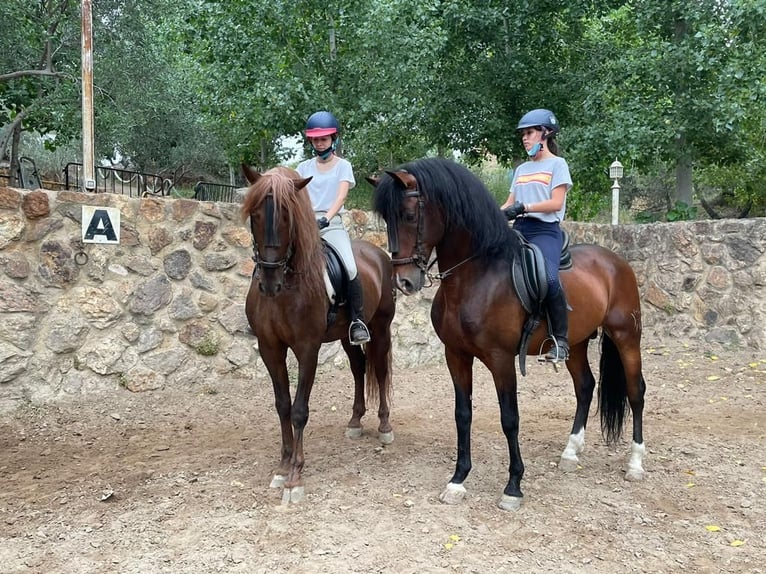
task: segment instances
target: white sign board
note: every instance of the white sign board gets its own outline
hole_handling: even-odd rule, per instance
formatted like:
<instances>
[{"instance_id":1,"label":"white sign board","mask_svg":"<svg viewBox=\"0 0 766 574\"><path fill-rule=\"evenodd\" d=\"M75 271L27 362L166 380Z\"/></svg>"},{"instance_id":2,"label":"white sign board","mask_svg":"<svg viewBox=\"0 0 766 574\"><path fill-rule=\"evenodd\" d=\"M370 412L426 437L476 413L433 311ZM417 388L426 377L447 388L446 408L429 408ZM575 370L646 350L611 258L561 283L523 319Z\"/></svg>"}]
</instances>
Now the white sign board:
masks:
<instances>
[{"instance_id":1,"label":"white sign board","mask_svg":"<svg viewBox=\"0 0 766 574\"><path fill-rule=\"evenodd\" d=\"M83 243L115 244L119 244L120 240L120 210L116 208L104 207L82 206L82 239Z\"/></svg>"}]
</instances>

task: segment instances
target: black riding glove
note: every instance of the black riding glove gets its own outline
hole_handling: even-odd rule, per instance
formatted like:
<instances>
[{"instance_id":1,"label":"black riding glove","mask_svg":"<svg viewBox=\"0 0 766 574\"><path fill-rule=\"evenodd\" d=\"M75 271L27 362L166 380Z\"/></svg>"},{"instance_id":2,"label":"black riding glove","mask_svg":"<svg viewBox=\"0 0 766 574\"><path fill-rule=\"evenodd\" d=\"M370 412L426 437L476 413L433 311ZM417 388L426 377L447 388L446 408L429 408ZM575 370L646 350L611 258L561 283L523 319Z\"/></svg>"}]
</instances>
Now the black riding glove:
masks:
<instances>
[{"instance_id":1,"label":"black riding glove","mask_svg":"<svg viewBox=\"0 0 766 574\"><path fill-rule=\"evenodd\" d=\"M507 208L503 211L508 220L513 220L522 214L526 213L526 208L524 204L520 201L516 201L513 205Z\"/></svg>"},{"instance_id":2,"label":"black riding glove","mask_svg":"<svg viewBox=\"0 0 766 574\"><path fill-rule=\"evenodd\" d=\"M329 226L329 222L327 218L324 216L317 220L317 224L320 231L321 230Z\"/></svg>"}]
</instances>

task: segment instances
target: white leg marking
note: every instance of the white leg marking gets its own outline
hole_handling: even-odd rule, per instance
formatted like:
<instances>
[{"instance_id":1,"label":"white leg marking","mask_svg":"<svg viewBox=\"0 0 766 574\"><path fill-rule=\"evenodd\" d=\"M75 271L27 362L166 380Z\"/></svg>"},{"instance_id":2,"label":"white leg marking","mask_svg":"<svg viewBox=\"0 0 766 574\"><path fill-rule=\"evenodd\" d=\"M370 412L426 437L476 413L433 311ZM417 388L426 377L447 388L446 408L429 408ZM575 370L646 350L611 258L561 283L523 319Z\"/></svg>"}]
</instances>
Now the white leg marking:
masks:
<instances>
[{"instance_id":1,"label":"white leg marking","mask_svg":"<svg viewBox=\"0 0 766 574\"><path fill-rule=\"evenodd\" d=\"M646 449L644 443L640 444L633 442L631 448L631 454L628 463L628 467L625 476L625 480L632 481L642 481L645 473L642 464Z\"/></svg>"},{"instance_id":2,"label":"white leg marking","mask_svg":"<svg viewBox=\"0 0 766 574\"><path fill-rule=\"evenodd\" d=\"M277 474L275 474L272 479L270 484L270 488L282 488L287 478L283 475Z\"/></svg>"},{"instance_id":3,"label":"white leg marking","mask_svg":"<svg viewBox=\"0 0 766 574\"><path fill-rule=\"evenodd\" d=\"M379 438L380 442L384 445L389 445L393 443L394 441L394 435L393 430L389 432L383 433L379 433Z\"/></svg>"},{"instance_id":4,"label":"white leg marking","mask_svg":"<svg viewBox=\"0 0 766 574\"><path fill-rule=\"evenodd\" d=\"M291 503L297 503L301 501L304 497L305 491L303 486L298 486L291 489L284 488L282 498L282 505L288 505Z\"/></svg>"},{"instance_id":5,"label":"white leg marking","mask_svg":"<svg viewBox=\"0 0 766 574\"><path fill-rule=\"evenodd\" d=\"M560 458L559 467L563 472L572 472L576 470L579 464L579 459L577 455L583 451L585 444L585 429L581 429L578 433L569 435L568 442Z\"/></svg>"},{"instance_id":6,"label":"white leg marking","mask_svg":"<svg viewBox=\"0 0 766 574\"><path fill-rule=\"evenodd\" d=\"M503 510L510 511L515 511L520 509L523 499L520 497L515 497L503 494L498 502L498 507Z\"/></svg>"},{"instance_id":7,"label":"white leg marking","mask_svg":"<svg viewBox=\"0 0 766 574\"><path fill-rule=\"evenodd\" d=\"M457 504L463 500L467 492L465 488L462 484L449 483L440 495L439 500L443 503L452 505Z\"/></svg>"}]
</instances>

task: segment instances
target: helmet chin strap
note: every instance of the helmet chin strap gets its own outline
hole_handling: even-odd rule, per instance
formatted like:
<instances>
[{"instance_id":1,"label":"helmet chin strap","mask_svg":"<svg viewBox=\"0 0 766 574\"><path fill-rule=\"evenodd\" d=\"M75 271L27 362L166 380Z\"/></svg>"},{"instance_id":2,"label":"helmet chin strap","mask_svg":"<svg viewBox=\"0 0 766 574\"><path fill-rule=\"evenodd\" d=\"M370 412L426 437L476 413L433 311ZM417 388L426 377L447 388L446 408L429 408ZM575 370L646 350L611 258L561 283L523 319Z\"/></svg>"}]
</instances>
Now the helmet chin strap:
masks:
<instances>
[{"instance_id":1,"label":"helmet chin strap","mask_svg":"<svg viewBox=\"0 0 766 574\"><path fill-rule=\"evenodd\" d=\"M312 146L313 153L321 159L324 160L328 159L336 149L336 143L337 142L333 141L332 145L328 148L324 150L318 150L316 147Z\"/></svg>"}]
</instances>

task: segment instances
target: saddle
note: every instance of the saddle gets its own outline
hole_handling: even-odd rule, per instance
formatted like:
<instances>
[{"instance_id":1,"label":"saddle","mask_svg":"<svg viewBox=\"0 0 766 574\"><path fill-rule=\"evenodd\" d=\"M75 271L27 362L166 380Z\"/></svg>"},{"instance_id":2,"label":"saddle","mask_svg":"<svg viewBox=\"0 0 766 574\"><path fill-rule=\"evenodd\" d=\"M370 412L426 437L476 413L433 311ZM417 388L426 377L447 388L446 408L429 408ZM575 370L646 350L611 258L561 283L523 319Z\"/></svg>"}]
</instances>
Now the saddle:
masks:
<instances>
[{"instance_id":1,"label":"saddle","mask_svg":"<svg viewBox=\"0 0 766 574\"><path fill-rule=\"evenodd\" d=\"M512 264L511 275L514 289L522 305L529 315L522 332L519 351L519 365L522 376L526 375L526 355L531 336L543 318L548 316L544 304L548 289L545 261L541 250L535 245L531 243L517 231L513 230L517 234L522 246L521 257L515 259ZM569 248L570 242L570 235L562 229L563 239L559 270L563 271L571 269L573 264ZM548 330L550 334L550 320L548 319Z\"/></svg>"},{"instance_id":2,"label":"saddle","mask_svg":"<svg viewBox=\"0 0 766 574\"><path fill-rule=\"evenodd\" d=\"M328 329L335 321L339 308L346 303L347 297L349 278L338 252L330 244L323 240L323 250L326 263L325 276L324 275L326 289L330 303L327 320Z\"/></svg>"}]
</instances>

